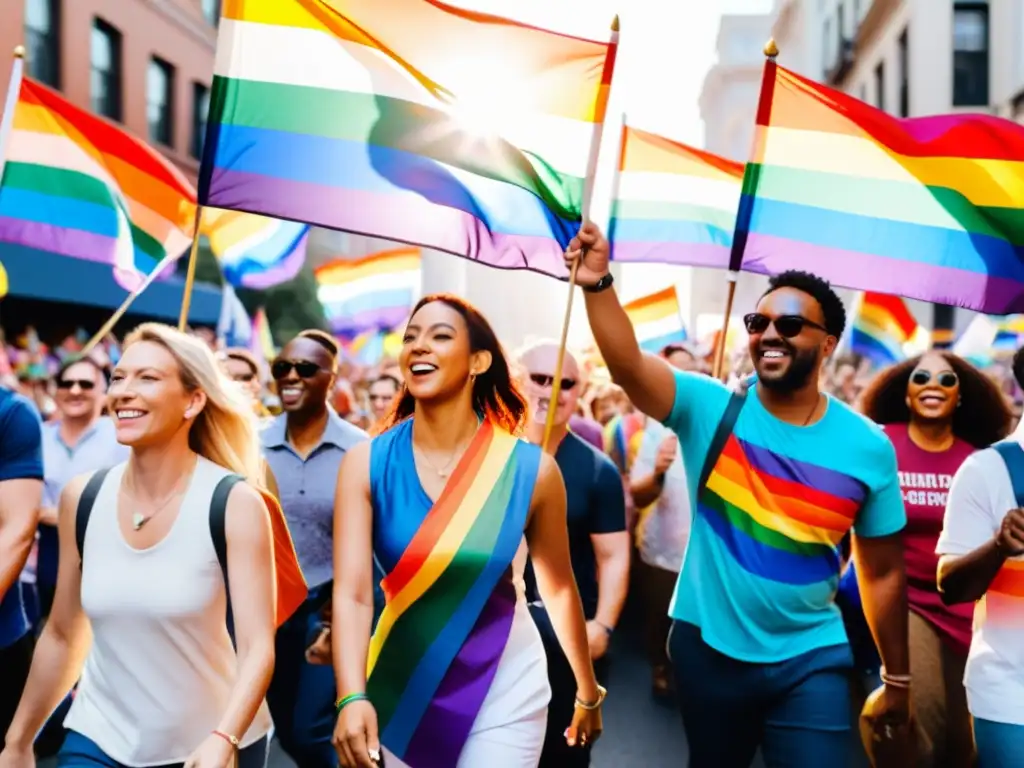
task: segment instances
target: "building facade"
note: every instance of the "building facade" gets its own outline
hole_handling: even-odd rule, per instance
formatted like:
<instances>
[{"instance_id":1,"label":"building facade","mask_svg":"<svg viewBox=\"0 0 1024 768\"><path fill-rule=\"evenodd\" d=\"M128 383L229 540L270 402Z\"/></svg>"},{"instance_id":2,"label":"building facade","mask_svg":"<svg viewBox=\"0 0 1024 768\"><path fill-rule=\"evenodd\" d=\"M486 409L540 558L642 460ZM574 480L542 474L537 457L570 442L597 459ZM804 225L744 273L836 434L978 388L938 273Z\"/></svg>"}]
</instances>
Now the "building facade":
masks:
<instances>
[{"instance_id":1,"label":"building facade","mask_svg":"<svg viewBox=\"0 0 1024 768\"><path fill-rule=\"evenodd\" d=\"M220 12L220 0L4 0L3 22L0 26L0 51L12 52L16 45L26 46L26 74L62 92L70 101L114 121L150 143L175 163L192 181L196 181L205 130L216 43L216 25ZM0 64L4 84L9 81L11 55Z\"/></svg>"}]
</instances>

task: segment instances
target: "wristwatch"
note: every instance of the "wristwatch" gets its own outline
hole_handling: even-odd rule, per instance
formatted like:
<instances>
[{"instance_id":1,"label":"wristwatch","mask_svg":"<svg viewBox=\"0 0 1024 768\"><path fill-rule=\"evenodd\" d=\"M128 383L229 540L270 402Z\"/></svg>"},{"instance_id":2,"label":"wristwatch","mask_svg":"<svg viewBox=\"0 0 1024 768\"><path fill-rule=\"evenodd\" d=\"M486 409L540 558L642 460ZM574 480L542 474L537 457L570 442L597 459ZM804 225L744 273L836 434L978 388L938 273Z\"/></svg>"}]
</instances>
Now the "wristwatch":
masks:
<instances>
[{"instance_id":1,"label":"wristwatch","mask_svg":"<svg viewBox=\"0 0 1024 768\"><path fill-rule=\"evenodd\" d=\"M604 275L595 283L589 286L581 286L585 292L594 293L602 292L609 288L613 285L614 279L611 273L609 272Z\"/></svg>"}]
</instances>

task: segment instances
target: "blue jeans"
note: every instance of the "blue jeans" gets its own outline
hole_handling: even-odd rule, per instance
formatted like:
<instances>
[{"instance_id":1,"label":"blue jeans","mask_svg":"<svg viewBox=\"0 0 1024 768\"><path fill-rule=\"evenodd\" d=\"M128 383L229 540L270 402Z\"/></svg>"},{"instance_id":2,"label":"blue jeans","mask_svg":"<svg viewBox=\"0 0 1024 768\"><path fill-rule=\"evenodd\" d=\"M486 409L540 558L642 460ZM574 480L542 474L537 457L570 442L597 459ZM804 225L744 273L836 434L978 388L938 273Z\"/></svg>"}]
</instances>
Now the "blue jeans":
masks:
<instances>
[{"instance_id":1,"label":"blue jeans","mask_svg":"<svg viewBox=\"0 0 1024 768\"><path fill-rule=\"evenodd\" d=\"M811 766L846 767L852 749L849 673L853 659L848 645L832 646L811 651L785 661L767 664L742 662L719 653L704 642L697 626L674 620L668 646L675 677L677 695L690 750L690 768L749 768L759 746L767 768L804 768Z\"/></svg>"},{"instance_id":2,"label":"blue jeans","mask_svg":"<svg viewBox=\"0 0 1024 768\"><path fill-rule=\"evenodd\" d=\"M977 749L979 768L1008 768L1021 765L1024 753L1024 725L1008 724L974 718L974 732Z\"/></svg>"},{"instance_id":3,"label":"blue jeans","mask_svg":"<svg viewBox=\"0 0 1024 768\"><path fill-rule=\"evenodd\" d=\"M276 736L282 748L300 768L337 768L338 758L331 742L335 724L336 687L333 667L329 665L312 665L305 660L305 652L319 634L321 624L319 610L330 596L332 582L311 588L309 598L277 632L275 669L266 698L274 723Z\"/></svg>"},{"instance_id":4,"label":"blue jeans","mask_svg":"<svg viewBox=\"0 0 1024 768\"><path fill-rule=\"evenodd\" d=\"M57 756L57 768L129 768L105 754L97 744L87 737L75 731L69 731L62 747ZM237 768L265 768L267 760L268 744L267 736L239 751ZM179 763L158 768L184 765Z\"/></svg>"}]
</instances>

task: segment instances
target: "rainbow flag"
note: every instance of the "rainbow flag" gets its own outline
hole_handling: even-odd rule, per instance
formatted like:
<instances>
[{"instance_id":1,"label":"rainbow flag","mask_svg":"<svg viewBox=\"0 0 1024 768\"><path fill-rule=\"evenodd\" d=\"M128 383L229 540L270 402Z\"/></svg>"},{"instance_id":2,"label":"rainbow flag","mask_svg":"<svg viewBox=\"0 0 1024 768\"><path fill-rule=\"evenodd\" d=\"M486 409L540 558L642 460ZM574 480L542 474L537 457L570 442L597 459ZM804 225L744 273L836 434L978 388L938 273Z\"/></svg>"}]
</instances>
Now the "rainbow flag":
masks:
<instances>
[{"instance_id":1,"label":"rainbow flag","mask_svg":"<svg viewBox=\"0 0 1024 768\"><path fill-rule=\"evenodd\" d=\"M850 341L850 350L869 359L877 366L882 367L894 364L906 358L904 347L918 331L920 326L902 299L896 296L864 291L854 312Z\"/></svg>"},{"instance_id":2,"label":"rainbow flag","mask_svg":"<svg viewBox=\"0 0 1024 768\"><path fill-rule=\"evenodd\" d=\"M60 95L26 77L21 82L0 188L0 244L23 247L112 265L116 279L128 290L136 290L165 260L177 258L188 249L192 237L196 204L195 192L183 175L154 149L115 126L71 104Z\"/></svg>"},{"instance_id":3,"label":"rainbow flag","mask_svg":"<svg viewBox=\"0 0 1024 768\"><path fill-rule=\"evenodd\" d=\"M385 333L379 330L373 329L361 333L347 343L343 340L342 344L347 354L355 363L368 366L376 364L384 354Z\"/></svg>"},{"instance_id":4,"label":"rainbow flag","mask_svg":"<svg viewBox=\"0 0 1024 768\"><path fill-rule=\"evenodd\" d=\"M228 0L221 19L209 120L211 126L200 181L200 199L204 204L274 216L430 247L500 267L530 269L565 277L563 253L581 218L586 173L596 125L603 120L615 49L612 43L583 40L452 7L436 0Z\"/></svg>"},{"instance_id":5,"label":"rainbow flag","mask_svg":"<svg viewBox=\"0 0 1024 768\"><path fill-rule=\"evenodd\" d=\"M624 308L634 328L637 340L643 350L658 354L668 344L684 342L689 338L681 317L681 311L675 286L671 286L662 290L626 303Z\"/></svg>"},{"instance_id":6,"label":"rainbow flag","mask_svg":"<svg viewBox=\"0 0 1024 768\"><path fill-rule=\"evenodd\" d=\"M1014 352L1021 345L1021 340L1024 335L1024 315L1014 314L997 320L995 337L992 343L993 350Z\"/></svg>"},{"instance_id":7,"label":"rainbow flag","mask_svg":"<svg viewBox=\"0 0 1024 768\"><path fill-rule=\"evenodd\" d=\"M657 262L725 269L728 265L741 191L743 165L642 130L624 126L618 172L609 228L612 258L618 261Z\"/></svg>"},{"instance_id":8,"label":"rainbow flag","mask_svg":"<svg viewBox=\"0 0 1024 768\"><path fill-rule=\"evenodd\" d=\"M319 285L318 295L333 333L342 337L354 337L366 331L392 331L406 320L420 290L420 251L414 248L403 248L379 253L355 260L338 259L317 268L314 272Z\"/></svg>"},{"instance_id":9,"label":"rainbow flag","mask_svg":"<svg viewBox=\"0 0 1024 768\"><path fill-rule=\"evenodd\" d=\"M259 308L252 319L253 330L250 339L250 351L266 365L278 355L264 308Z\"/></svg>"},{"instance_id":10,"label":"rainbow flag","mask_svg":"<svg viewBox=\"0 0 1024 768\"><path fill-rule=\"evenodd\" d=\"M612 459L621 474L626 475L631 471L633 462L641 447L644 431L644 416L638 413L628 413L615 416L603 429L604 452Z\"/></svg>"},{"instance_id":11,"label":"rainbow flag","mask_svg":"<svg viewBox=\"0 0 1024 768\"><path fill-rule=\"evenodd\" d=\"M233 286L260 290L294 279L304 263L310 226L305 223L286 221L258 215L217 209L204 209L202 219L202 231L207 237L212 251L220 263L225 280Z\"/></svg>"},{"instance_id":12,"label":"rainbow flag","mask_svg":"<svg viewBox=\"0 0 1024 768\"><path fill-rule=\"evenodd\" d=\"M517 439L486 419L449 479L443 493L422 519L420 510L396 510L423 520L395 566L380 583L387 601L369 645L366 691L376 710L383 745L408 767L457 766L464 744L490 688L512 629L517 597L510 567L522 538L539 466L540 449ZM382 439L411 444L412 419L388 431ZM413 466L391 466L392 473L412 473Z\"/></svg>"},{"instance_id":13,"label":"rainbow flag","mask_svg":"<svg viewBox=\"0 0 1024 768\"><path fill-rule=\"evenodd\" d=\"M1024 310L1024 205L1024 126L989 115L965 114L899 119L768 61L758 110L754 157L746 168L743 203L738 218L734 259L742 258L742 270L771 274L794 268L811 271L838 285L1003 314Z\"/></svg>"}]
</instances>

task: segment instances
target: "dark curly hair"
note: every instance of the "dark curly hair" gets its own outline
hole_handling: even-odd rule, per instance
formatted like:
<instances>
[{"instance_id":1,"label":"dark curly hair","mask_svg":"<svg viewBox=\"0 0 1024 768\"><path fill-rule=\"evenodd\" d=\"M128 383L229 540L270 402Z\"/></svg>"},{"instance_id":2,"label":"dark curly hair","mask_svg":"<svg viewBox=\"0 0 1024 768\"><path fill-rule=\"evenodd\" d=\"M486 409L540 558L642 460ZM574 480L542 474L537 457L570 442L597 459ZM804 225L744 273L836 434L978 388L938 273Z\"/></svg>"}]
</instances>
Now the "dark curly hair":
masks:
<instances>
[{"instance_id":1,"label":"dark curly hair","mask_svg":"<svg viewBox=\"0 0 1024 768\"><path fill-rule=\"evenodd\" d=\"M468 329L469 343L471 352L488 351L491 355L491 364L487 371L477 376L473 386L473 406L480 413L512 434L518 434L524 425L527 414L527 402L513 376L508 361L493 329L486 319L477 309L461 298L448 294L433 294L422 297L412 310L410 317L414 316L423 306L435 302L443 303L461 315ZM391 411L373 432L380 433L412 416L415 408L415 399L403 383L398 394L394 399Z\"/></svg>"},{"instance_id":2,"label":"dark curly hair","mask_svg":"<svg viewBox=\"0 0 1024 768\"><path fill-rule=\"evenodd\" d=\"M821 308L824 319L824 326L828 333L838 339L842 336L846 325L846 312L842 301L832 288L828 281L811 273L799 270L788 270L770 278L769 287L762 295L762 299L776 290L783 288L793 288L812 296Z\"/></svg>"},{"instance_id":3,"label":"dark curly hair","mask_svg":"<svg viewBox=\"0 0 1024 768\"><path fill-rule=\"evenodd\" d=\"M983 373L961 357L947 351L933 350L944 358L958 377L962 405L954 411L952 426L954 435L979 449L989 446L1009 435L1012 423L1012 415L1005 397L997 386ZM919 355L881 371L861 395L860 411L877 424L909 424L911 414L905 398L911 374L925 355Z\"/></svg>"}]
</instances>

